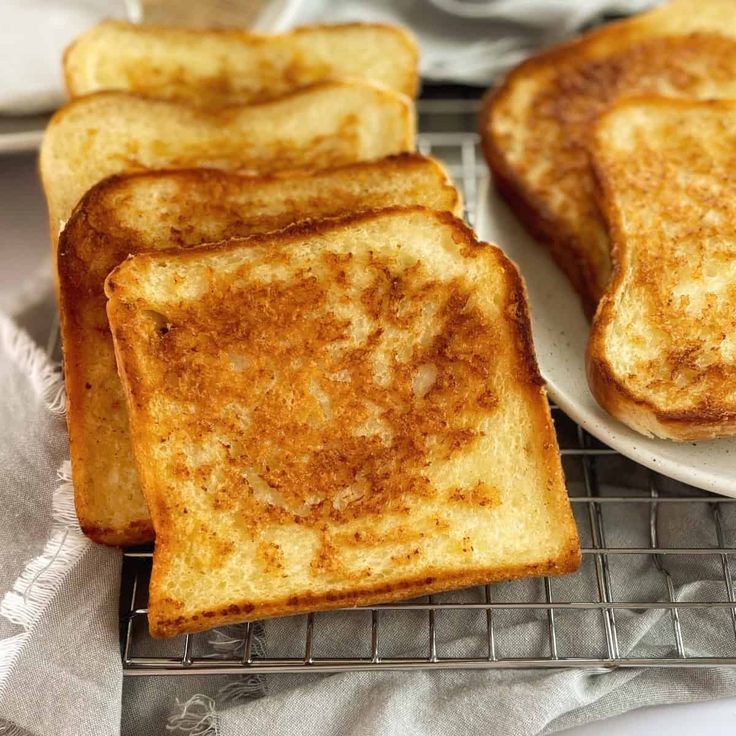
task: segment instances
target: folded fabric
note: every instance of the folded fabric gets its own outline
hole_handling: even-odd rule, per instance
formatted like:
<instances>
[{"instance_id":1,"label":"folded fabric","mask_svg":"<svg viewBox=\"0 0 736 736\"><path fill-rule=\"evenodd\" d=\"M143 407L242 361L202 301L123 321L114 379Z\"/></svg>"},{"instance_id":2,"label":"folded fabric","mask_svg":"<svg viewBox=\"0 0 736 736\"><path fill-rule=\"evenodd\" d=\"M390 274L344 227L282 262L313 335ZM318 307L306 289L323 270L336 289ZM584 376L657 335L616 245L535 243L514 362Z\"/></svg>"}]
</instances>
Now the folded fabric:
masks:
<instances>
[{"instance_id":1,"label":"folded fabric","mask_svg":"<svg viewBox=\"0 0 736 736\"><path fill-rule=\"evenodd\" d=\"M76 520L69 476L68 449L63 414L63 387L59 367L52 364L38 346L5 315L0 314L0 506L3 511L0 527L0 733L45 736L81 735L94 736L119 733L121 672L118 643L117 602L121 553L92 544L81 532Z\"/></svg>"},{"instance_id":2,"label":"folded fabric","mask_svg":"<svg viewBox=\"0 0 736 736\"><path fill-rule=\"evenodd\" d=\"M420 49L420 70L423 78L429 80L488 86L498 74L519 62L533 51L561 40L584 27L609 16L637 12L655 4L655 0L475 0L350 0L338 3L327 0L312 0L304 3L295 20L296 24L318 20L338 22L356 20L399 23L408 27L417 37Z\"/></svg>"}]
</instances>

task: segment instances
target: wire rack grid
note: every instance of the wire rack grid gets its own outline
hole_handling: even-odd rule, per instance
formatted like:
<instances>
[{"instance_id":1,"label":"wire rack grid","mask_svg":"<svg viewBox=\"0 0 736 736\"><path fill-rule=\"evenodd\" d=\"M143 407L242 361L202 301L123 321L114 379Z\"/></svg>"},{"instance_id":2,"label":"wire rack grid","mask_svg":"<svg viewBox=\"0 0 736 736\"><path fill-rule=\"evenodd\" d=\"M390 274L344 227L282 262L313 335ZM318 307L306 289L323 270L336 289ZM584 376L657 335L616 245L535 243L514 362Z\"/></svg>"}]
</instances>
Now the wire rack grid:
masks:
<instances>
[{"instance_id":1,"label":"wire rack grid","mask_svg":"<svg viewBox=\"0 0 736 736\"><path fill-rule=\"evenodd\" d=\"M620 667L736 666L736 597L729 559L736 551L736 499L721 498L676 484L621 457L598 442L552 406L572 502L581 535L583 560L580 572L567 577L505 583L393 604L292 617L264 636L264 623L248 623L214 632L180 637L162 644L149 638L146 623L147 584L151 562L151 549L125 550L120 603L122 660L125 675L245 674L414 669L592 668L606 671ZM488 172L480 154L477 125L478 99L425 99L419 102L420 150L440 158L463 191L468 221L474 223L476 195ZM663 541L661 528L671 529L696 529L695 542ZM641 634L641 621L661 630L657 645ZM704 643L701 634L706 616L710 629L717 629L717 644ZM345 627L356 616L362 619L361 629ZM652 583L646 591L636 591L639 579ZM462 619L473 619L458 638ZM447 638L448 626L456 634Z\"/></svg>"}]
</instances>

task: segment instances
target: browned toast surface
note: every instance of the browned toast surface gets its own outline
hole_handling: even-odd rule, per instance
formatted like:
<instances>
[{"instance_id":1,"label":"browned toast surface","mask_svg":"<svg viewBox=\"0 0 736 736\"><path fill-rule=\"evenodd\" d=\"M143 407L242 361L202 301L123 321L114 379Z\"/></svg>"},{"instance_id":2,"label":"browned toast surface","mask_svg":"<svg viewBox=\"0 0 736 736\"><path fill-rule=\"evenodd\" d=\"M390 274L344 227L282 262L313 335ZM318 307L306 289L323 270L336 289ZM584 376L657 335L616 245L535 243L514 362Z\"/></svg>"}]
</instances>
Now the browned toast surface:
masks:
<instances>
[{"instance_id":1,"label":"browned toast surface","mask_svg":"<svg viewBox=\"0 0 736 736\"><path fill-rule=\"evenodd\" d=\"M40 156L41 177L48 204L52 238L55 242L60 229L83 194L99 180L116 173L155 169L200 166L262 173L287 170L324 168L414 150L414 117L412 101L394 91L365 82L330 81L320 83L274 100L252 105L239 105L213 110L203 110L184 103L155 100L121 92L102 92L80 98L66 105L53 116L45 133Z\"/></svg>"},{"instance_id":2,"label":"browned toast surface","mask_svg":"<svg viewBox=\"0 0 736 736\"><path fill-rule=\"evenodd\" d=\"M614 256L614 276L595 316L587 355L588 379L595 397L611 414L642 433L682 441L736 434L736 169L736 101L695 102L652 97L622 101L600 119L591 145L600 191L600 205L610 226Z\"/></svg>"},{"instance_id":3,"label":"browned toast surface","mask_svg":"<svg viewBox=\"0 0 736 736\"><path fill-rule=\"evenodd\" d=\"M207 107L256 102L274 98L316 82L346 77L379 83L412 97L416 94L418 79L418 50L407 30L395 26L367 23L304 26L282 34L263 34L233 29L197 29L134 24L117 21L104 21L86 32L69 47L63 60L67 89L72 98L104 90L128 91L160 99L179 100Z\"/></svg>"},{"instance_id":4,"label":"browned toast surface","mask_svg":"<svg viewBox=\"0 0 736 736\"><path fill-rule=\"evenodd\" d=\"M107 278L108 311L130 412L136 460L157 533L149 603L149 627L154 636L168 636L234 621L396 599L517 576L569 572L580 562L577 535L565 490L556 439L533 351L524 288L516 269L497 248L480 244L467 226L450 215L419 208L398 208L297 226L279 233L195 249L144 254L125 261Z\"/></svg>"},{"instance_id":5,"label":"browned toast surface","mask_svg":"<svg viewBox=\"0 0 736 736\"><path fill-rule=\"evenodd\" d=\"M642 15L604 27L526 61L508 75L503 84L488 97L482 123L483 148L499 188L532 233L551 248L552 253L581 296L586 310L591 316L611 274L609 240L596 205L587 149L590 133L597 117L617 100L631 95L650 94L699 98L736 98L736 14L731 0L675 0Z\"/></svg>"},{"instance_id":6,"label":"browned toast surface","mask_svg":"<svg viewBox=\"0 0 736 736\"><path fill-rule=\"evenodd\" d=\"M153 530L135 470L122 388L119 383L105 309L104 280L110 271L131 254L175 246L184 247L279 229L301 219L330 217L354 211L400 204L417 204L461 214L462 204L444 169L433 159L415 154L406 154L374 162L354 164L313 174L250 176L221 171L200 169L150 172L114 176L98 184L81 200L60 238L58 262L61 322L68 406L67 412L77 513L84 532L96 541L116 545L129 545L152 540Z\"/></svg>"}]
</instances>

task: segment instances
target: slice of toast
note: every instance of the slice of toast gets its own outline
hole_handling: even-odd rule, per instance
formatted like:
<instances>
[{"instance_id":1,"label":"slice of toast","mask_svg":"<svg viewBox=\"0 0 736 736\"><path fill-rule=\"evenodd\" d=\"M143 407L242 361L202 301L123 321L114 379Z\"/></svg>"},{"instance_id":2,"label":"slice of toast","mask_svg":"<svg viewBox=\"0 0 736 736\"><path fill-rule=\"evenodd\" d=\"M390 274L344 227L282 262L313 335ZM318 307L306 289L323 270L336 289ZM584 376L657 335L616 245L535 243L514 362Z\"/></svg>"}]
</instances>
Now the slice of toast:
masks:
<instances>
[{"instance_id":1,"label":"slice of toast","mask_svg":"<svg viewBox=\"0 0 736 736\"><path fill-rule=\"evenodd\" d=\"M133 24L117 21L105 21L89 30L69 47L64 58L64 72L69 95L73 98L104 90L128 91L162 99L186 101L206 107L257 102L283 95L304 86L328 79L347 77L380 83L412 97L416 94L418 78L418 52L412 37L403 29L393 26L370 24L319 25L300 28L283 34L267 35L240 30L202 30Z\"/></svg>"},{"instance_id":2,"label":"slice of toast","mask_svg":"<svg viewBox=\"0 0 736 736\"><path fill-rule=\"evenodd\" d=\"M587 152L589 133L597 116L618 98L646 93L699 98L736 98L736 14L732 0L676 0L639 16L613 24L529 60L514 70L486 103L482 124L483 147L497 185L529 230L548 247L581 296L585 309L591 317L611 275L609 240L596 206Z\"/></svg>"},{"instance_id":3,"label":"slice of toast","mask_svg":"<svg viewBox=\"0 0 736 736\"><path fill-rule=\"evenodd\" d=\"M56 239L61 226L83 194L93 185L109 175L129 171L198 166L266 172L305 168L322 168L409 151L414 147L414 106L406 96L370 83L335 81L321 83L269 102L205 111L183 103L153 100L122 92L103 92L78 99L55 113L47 128L40 152L40 172L49 210L52 238Z\"/></svg>"},{"instance_id":4,"label":"slice of toast","mask_svg":"<svg viewBox=\"0 0 736 736\"><path fill-rule=\"evenodd\" d=\"M398 204L417 204L461 214L461 199L441 166L432 159L412 153L373 162L354 164L309 175L244 176L235 173L202 169L117 175L99 183L83 197L60 237L58 262L61 326L64 354L68 423L77 514L83 531L95 541L115 545L130 545L153 540L153 529L135 471L123 391L118 377L105 309L104 278L130 254L175 246L188 247L219 240L275 230L305 218L321 218Z\"/></svg>"},{"instance_id":5,"label":"slice of toast","mask_svg":"<svg viewBox=\"0 0 736 736\"><path fill-rule=\"evenodd\" d=\"M592 143L595 170L600 184L600 204L610 228L614 257L614 276L595 316L588 349L587 366L590 386L599 403L611 414L641 433L680 441L704 439L736 434L736 167L736 101L695 102L652 97L622 101L600 119Z\"/></svg>"},{"instance_id":6,"label":"slice of toast","mask_svg":"<svg viewBox=\"0 0 736 736\"><path fill-rule=\"evenodd\" d=\"M292 227L283 232L194 249L136 255L107 277L108 313L129 409L135 457L157 534L149 601L149 626L153 636L169 636L236 621L391 600L520 576L569 572L579 565L578 537L565 489L554 429L533 350L524 287L515 267L497 248L479 243L470 229L453 215L420 208L394 208Z\"/></svg>"}]
</instances>

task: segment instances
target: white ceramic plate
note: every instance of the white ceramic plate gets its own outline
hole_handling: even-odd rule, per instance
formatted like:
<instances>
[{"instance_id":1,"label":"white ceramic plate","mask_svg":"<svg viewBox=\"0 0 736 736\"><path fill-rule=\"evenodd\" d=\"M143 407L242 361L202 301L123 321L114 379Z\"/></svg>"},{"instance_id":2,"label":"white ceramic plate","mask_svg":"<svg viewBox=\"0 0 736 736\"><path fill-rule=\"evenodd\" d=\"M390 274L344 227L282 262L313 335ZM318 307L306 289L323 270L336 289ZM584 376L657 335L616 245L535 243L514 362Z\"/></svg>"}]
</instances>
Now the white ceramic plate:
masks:
<instances>
[{"instance_id":1,"label":"white ceramic plate","mask_svg":"<svg viewBox=\"0 0 736 736\"><path fill-rule=\"evenodd\" d=\"M534 340L540 369L548 384L549 394L565 413L598 439L622 454L662 474L700 488L736 498L736 438L696 443L678 443L647 438L633 431L607 414L596 402L589 390L584 367L584 356L588 334L588 324L577 296L546 250L535 242L490 185L486 183L479 192L477 230L481 238L499 245L518 266L526 282L531 308Z\"/></svg>"}]
</instances>

